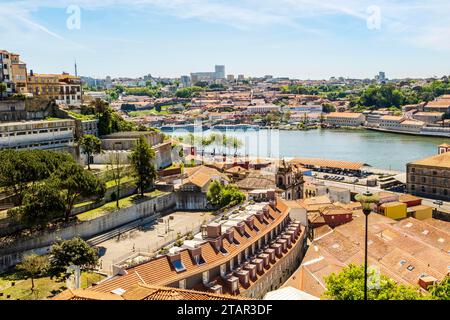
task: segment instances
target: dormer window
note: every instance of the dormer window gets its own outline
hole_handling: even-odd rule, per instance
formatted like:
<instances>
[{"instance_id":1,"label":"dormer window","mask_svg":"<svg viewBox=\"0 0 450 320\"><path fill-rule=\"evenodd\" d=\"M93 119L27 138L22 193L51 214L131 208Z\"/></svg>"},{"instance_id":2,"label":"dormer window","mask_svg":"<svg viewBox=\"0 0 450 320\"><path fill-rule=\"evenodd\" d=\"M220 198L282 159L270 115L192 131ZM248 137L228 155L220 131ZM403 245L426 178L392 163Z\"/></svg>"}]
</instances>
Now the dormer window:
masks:
<instances>
[{"instance_id":1,"label":"dormer window","mask_svg":"<svg viewBox=\"0 0 450 320\"><path fill-rule=\"evenodd\" d=\"M180 260L174 260L173 262L172 260L172 265L177 272L181 272L186 270L186 269L182 261Z\"/></svg>"},{"instance_id":2,"label":"dormer window","mask_svg":"<svg viewBox=\"0 0 450 320\"><path fill-rule=\"evenodd\" d=\"M201 265L205 263L205 261L202 256L203 255L197 255L193 257L193 259L196 265Z\"/></svg>"}]
</instances>

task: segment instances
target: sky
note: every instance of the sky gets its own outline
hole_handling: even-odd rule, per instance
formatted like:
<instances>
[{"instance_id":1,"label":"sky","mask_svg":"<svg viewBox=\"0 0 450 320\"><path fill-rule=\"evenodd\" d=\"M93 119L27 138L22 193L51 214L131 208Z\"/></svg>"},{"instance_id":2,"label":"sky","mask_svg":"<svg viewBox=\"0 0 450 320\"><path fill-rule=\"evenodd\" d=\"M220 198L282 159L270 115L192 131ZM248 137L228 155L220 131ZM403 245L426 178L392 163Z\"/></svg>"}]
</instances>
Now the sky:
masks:
<instances>
[{"instance_id":1,"label":"sky","mask_svg":"<svg viewBox=\"0 0 450 320\"><path fill-rule=\"evenodd\" d=\"M78 61L78 74L102 78L108 75L115 77L138 77L148 74L165 77L176 77L198 71L213 71L216 64L226 65L226 74L253 76L271 75L303 79L326 79L330 77L371 78L380 71L385 71L388 78L427 77L450 75L450 1L446 0L256 0L17 0L0 0L0 48L20 54L27 67L37 73L74 72L74 60Z\"/></svg>"}]
</instances>

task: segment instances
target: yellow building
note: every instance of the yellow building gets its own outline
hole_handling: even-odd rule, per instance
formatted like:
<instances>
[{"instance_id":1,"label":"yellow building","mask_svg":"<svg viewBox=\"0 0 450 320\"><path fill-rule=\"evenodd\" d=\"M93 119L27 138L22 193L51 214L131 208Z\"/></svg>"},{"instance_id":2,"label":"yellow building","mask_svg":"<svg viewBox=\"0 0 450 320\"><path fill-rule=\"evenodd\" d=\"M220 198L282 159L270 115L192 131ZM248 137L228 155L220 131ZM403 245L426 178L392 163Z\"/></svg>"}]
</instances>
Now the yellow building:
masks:
<instances>
[{"instance_id":1,"label":"yellow building","mask_svg":"<svg viewBox=\"0 0 450 320\"><path fill-rule=\"evenodd\" d=\"M432 207L431 207L424 205L417 205L419 206L415 206L408 208L408 214L409 214L416 219L421 220L432 218Z\"/></svg>"},{"instance_id":2,"label":"yellow building","mask_svg":"<svg viewBox=\"0 0 450 320\"><path fill-rule=\"evenodd\" d=\"M387 217L391 218L392 219L402 219L407 217L407 206L405 203L399 202L388 202L390 203L385 203L380 206L380 213Z\"/></svg>"},{"instance_id":3,"label":"yellow building","mask_svg":"<svg viewBox=\"0 0 450 320\"><path fill-rule=\"evenodd\" d=\"M36 96L42 96L47 98L56 100L57 103L64 103L70 105L79 105L82 99L81 82L80 78L67 73L57 74L37 74L31 71L27 78L28 92Z\"/></svg>"}]
</instances>

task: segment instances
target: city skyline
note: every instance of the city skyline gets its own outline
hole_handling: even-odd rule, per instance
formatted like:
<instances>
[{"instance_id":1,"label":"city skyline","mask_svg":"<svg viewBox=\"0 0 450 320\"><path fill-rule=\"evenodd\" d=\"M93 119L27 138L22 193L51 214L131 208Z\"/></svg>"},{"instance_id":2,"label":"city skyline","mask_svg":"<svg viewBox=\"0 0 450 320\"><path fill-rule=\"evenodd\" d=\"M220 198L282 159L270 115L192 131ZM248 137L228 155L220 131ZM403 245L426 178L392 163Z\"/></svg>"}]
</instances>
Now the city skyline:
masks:
<instances>
[{"instance_id":1,"label":"city skyline","mask_svg":"<svg viewBox=\"0 0 450 320\"><path fill-rule=\"evenodd\" d=\"M227 74L261 77L269 73L275 77L287 77L301 79L328 79L333 76L348 78L373 78L380 70L385 71L388 78L425 78L449 74L450 70L443 67L449 65L449 47L450 5L444 1L436 0L424 5L416 1L405 4L401 1L346 1L344 5L336 1L323 1L319 4L307 0L277 2L268 0L258 2L250 1L158 1L154 0L136 1L60 1L56 4L51 1L16 1L2 0L2 6L5 13L0 19L0 26L5 30L0 37L3 47L20 54L34 72L74 72L74 61L78 63L78 74L100 78L109 75L113 77L138 77L149 73L156 77L177 77L200 71L209 71L215 64L225 65Z\"/></svg>"}]
</instances>

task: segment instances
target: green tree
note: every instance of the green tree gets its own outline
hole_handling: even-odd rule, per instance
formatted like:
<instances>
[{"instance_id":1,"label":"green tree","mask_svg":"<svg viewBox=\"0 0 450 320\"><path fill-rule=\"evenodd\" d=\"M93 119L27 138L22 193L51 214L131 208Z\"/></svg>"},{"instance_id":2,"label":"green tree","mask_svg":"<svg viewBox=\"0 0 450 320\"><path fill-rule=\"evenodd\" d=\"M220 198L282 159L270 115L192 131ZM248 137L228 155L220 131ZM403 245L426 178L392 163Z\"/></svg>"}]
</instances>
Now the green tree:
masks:
<instances>
[{"instance_id":1,"label":"green tree","mask_svg":"<svg viewBox=\"0 0 450 320\"><path fill-rule=\"evenodd\" d=\"M42 150L23 150L19 151L13 150L0 150L0 187L12 190L16 197L16 201L15 205L21 205L23 200L23 196L26 189L35 182L47 178L62 165L65 163L75 163L68 153L57 152Z\"/></svg>"},{"instance_id":2,"label":"green tree","mask_svg":"<svg viewBox=\"0 0 450 320\"><path fill-rule=\"evenodd\" d=\"M79 237L74 238L69 240L59 240L51 246L50 253L48 272L53 279L55 277L60 280L66 280L71 274L67 272L67 268L73 265L80 267L81 271L93 271L98 264L99 257L97 249L92 247Z\"/></svg>"},{"instance_id":3,"label":"green tree","mask_svg":"<svg viewBox=\"0 0 450 320\"><path fill-rule=\"evenodd\" d=\"M6 92L7 88L6 84L2 82L1 84L0 82L0 98L3 98L4 93Z\"/></svg>"},{"instance_id":4,"label":"green tree","mask_svg":"<svg viewBox=\"0 0 450 320\"><path fill-rule=\"evenodd\" d=\"M93 154L100 154L102 150L101 145L101 140L97 137L88 133L81 138L80 145L83 150L83 152L87 155L88 161L88 170L90 170L90 168L91 158Z\"/></svg>"},{"instance_id":5,"label":"green tree","mask_svg":"<svg viewBox=\"0 0 450 320\"><path fill-rule=\"evenodd\" d=\"M207 198L208 202L214 206L220 206L222 202L222 186L221 184L217 179L210 184L207 194Z\"/></svg>"},{"instance_id":6,"label":"green tree","mask_svg":"<svg viewBox=\"0 0 450 320\"><path fill-rule=\"evenodd\" d=\"M429 287L428 289L431 294L432 299L439 300L450 300L450 275L447 275L443 280Z\"/></svg>"},{"instance_id":7,"label":"green tree","mask_svg":"<svg viewBox=\"0 0 450 320\"><path fill-rule=\"evenodd\" d=\"M53 176L58 182L59 187L63 192L66 207L65 214L65 220L68 221L70 217L74 205L79 198L95 197L98 199L103 197L106 190L105 183L90 172L85 170L82 166L73 163L71 164L67 164L61 167Z\"/></svg>"},{"instance_id":8,"label":"green tree","mask_svg":"<svg viewBox=\"0 0 450 320\"><path fill-rule=\"evenodd\" d=\"M325 279L327 289L324 294L324 298L335 300L362 300L364 297L364 265L358 266L351 264L341 270L338 274L332 273L327 277ZM368 269L368 278L376 281L375 288L370 288L368 291L368 300L417 300L423 298L418 289L412 286L400 285L391 279L382 274L378 276L375 270Z\"/></svg>"},{"instance_id":9,"label":"green tree","mask_svg":"<svg viewBox=\"0 0 450 320\"><path fill-rule=\"evenodd\" d=\"M333 104L328 103L324 103L322 107L322 109L324 113L328 113L335 112L336 110L336 109Z\"/></svg>"},{"instance_id":10,"label":"green tree","mask_svg":"<svg viewBox=\"0 0 450 320\"><path fill-rule=\"evenodd\" d=\"M35 184L28 188L25 192L22 205L8 210L7 214L16 221L29 227L40 226L46 226L48 222L56 218L63 216L65 211L65 207L64 198L60 191L58 183L51 179Z\"/></svg>"},{"instance_id":11,"label":"green tree","mask_svg":"<svg viewBox=\"0 0 450 320\"><path fill-rule=\"evenodd\" d=\"M137 142L135 147L130 157L133 174L138 180L137 184L140 191L141 196L144 197L144 191L149 188L152 187L156 178L156 171L154 163L155 157L155 153L153 149L149 146L144 136L141 135Z\"/></svg>"},{"instance_id":12,"label":"green tree","mask_svg":"<svg viewBox=\"0 0 450 320\"><path fill-rule=\"evenodd\" d=\"M33 291L35 286L34 279L44 274L49 264L48 256L41 256L34 254L29 254L23 258L22 262L17 265L16 268L23 271L27 279L30 278L31 280L31 291Z\"/></svg>"},{"instance_id":13,"label":"green tree","mask_svg":"<svg viewBox=\"0 0 450 320\"><path fill-rule=\"evenodd\" d=\"M222 185L220 181L216 180L210 184L207 194L207 199L210 204L216 207L220 207L231 206L236 205L242 203L245 199L245 195L241 192L237 186L229 184L227 185Z\"/></svg>"}]
</instances>

